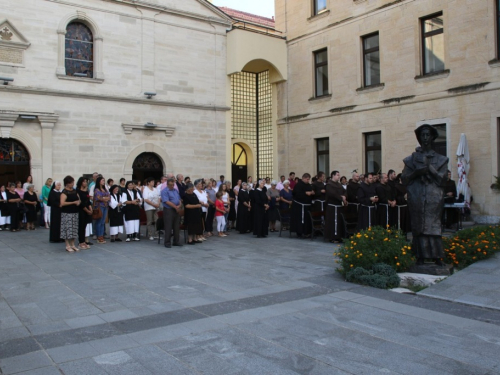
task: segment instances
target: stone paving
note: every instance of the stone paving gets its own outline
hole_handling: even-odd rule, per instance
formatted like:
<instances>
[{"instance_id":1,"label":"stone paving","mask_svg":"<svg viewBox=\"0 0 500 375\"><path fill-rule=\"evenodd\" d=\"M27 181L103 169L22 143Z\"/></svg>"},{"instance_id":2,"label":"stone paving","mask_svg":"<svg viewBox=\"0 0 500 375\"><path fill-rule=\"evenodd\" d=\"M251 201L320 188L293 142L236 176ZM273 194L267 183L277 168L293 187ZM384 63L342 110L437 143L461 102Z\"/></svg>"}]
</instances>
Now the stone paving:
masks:
<instances>
[{"instance_id":1,"label":"stone paving","mask_svg":"<svg viewBox=\"0 0 500 375\"><path fill-rule=\"evenodd\" d=\"M168 249L151 241L94 245L92 249L73 254L66 253L62 244L48 244L48 231L41 229L34 232L0 233L0 374L76 374L363 374L500 374L500 311L419 296L397 294L347 283L335 272L332 254L335 246L318 241L279 238L274 232L266 240L233 233L225 239L212 238L204 244ZM498 263L494 267L498 278Z\"/></svg>"}]
</instances>

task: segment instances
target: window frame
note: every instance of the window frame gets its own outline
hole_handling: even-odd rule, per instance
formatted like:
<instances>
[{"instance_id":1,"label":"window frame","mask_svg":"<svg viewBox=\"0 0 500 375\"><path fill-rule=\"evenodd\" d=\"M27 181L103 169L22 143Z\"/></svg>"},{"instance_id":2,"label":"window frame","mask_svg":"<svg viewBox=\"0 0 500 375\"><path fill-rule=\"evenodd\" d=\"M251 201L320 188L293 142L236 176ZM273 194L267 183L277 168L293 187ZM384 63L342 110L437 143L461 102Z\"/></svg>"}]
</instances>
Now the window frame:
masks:
<instances>
[{"instance_id":1,"label":"window frame","mask_svg":"<svg viewBox=\"0 0 500 375\"><path fill-rule=\"evenodd\" d=\"M496 46L496 59L500 61L500 0L495 0L495 26Z\"/></svg>"},{"instance_id":2,"label":"window frame","mask_svg":"<svg viewBox=\"0 0 500 375\"><path fill-rule=\"evenodd\" d=\"M313 16L316 16L323 13L323 12L327 11L328 6L327 5L327 1L329 0L325 0L325 8L321 10L318 10L318 1L321 1L319 0L312 0L313 5L312 3Z\"/></svg>"},{"instance_id":3,"label":"window frame","mask_svg":"<svg viewBox=\"0 0 500 375\"><path fill-rule=\"evenodd\" d=\"M319 167L320 163L319 160L321 155L327 155L328 165L328 169L329 167L330 147L330 137L321 137L323 138L319 138L315 139L316 143L316 166L317 172L321 171ZM328 148L327 150L319 151L319 142L321 141L327 141ZM329 175L330 171L328 171L324 170L323 172L328 175Z\"/></svg>"},{"instance_id":4,"label":"window frame","mask_svg":"<svg viewBox=\"0 0 500 375\"><path fill-rule=\"evenodd\" d=\"M444 72L446 69L446 60L442 70L438 71L430 72L426 72L426 66L425 42L426 38L442 34L444 35L444 18L443 21L443 26L441 29L428 32L425 32L425 21L434 18L438 16L444 17L443 10L424 17L420 18L421 46L422 55L421 53L422 69L422 75L438 74ZM443 47L444 49L444 44Z\"/></svg>"},{"instance_id":5,"label":"window frame","mask_svg":"<svg viewBox=\"0 0 500 375\"><path fill-rule=\"evenodd\" d=\"M74 20L67 24L67 29L66 27L67 32L65 35L65 44L70 41L89 44L91 49L92 60L80 60L73 57L69 57L67 49L65 47L65 65L66 75L70 77L78 77L68 72L67 64L68 60L77 61L87 62L92 64L92 68L88 70L91 75L90 77L79 77L83 78L93 79L95 71L94 67L95 63L94 55L95 51L94 36L89 26L85 23L78 20ZM70 39L68 36L68 28L74 24L78 24L82 25L87 28L91 38L91 40L87 41L75 39Z\"/></svg>"},{"instance_id":6,"label":"window frame","mask_svg":"<svg viewBox=\"0 0 500 375\"><path fill-rule=\"evenodd\" d=\"M381 163L380 168L382 168L382 131L371 131L373 132L369 132L363 133L364 139L364 155L365 167L366 173L376 173L379 171L371 171L367 170L369 166L368 163L368 152L371 151L380 151L381 156L380 163ZM380 146L367 146L368 136L373 135L377 135L375 134L380 134Z\"/></svg>"},{"instance_id":7,"label":"window frame","mask_svg":"<svg viewBox=\"0 0 500 375\"><path fill-rule=\"evenodd\" d=\"M379 85L382 81L381 80L381 75L379 71L379 83L377 84L366 85L367 79L367 75L366 58L365 60L366 55L375 52L379 52L379 59L380 57L380 35L379 31L369 34L365 35L361 37L362 45L362 56L363 62L362 60L363 70L363 87L370 87ZM365 49L365 41L368 37L369 38L374 36L378 34L379 40L377 47L373 47L368 49ZM380 62L379 60L379 65L381 65Z\"/></svg>"},{"instance_id":8,"label":"window frame","mask_svg":"<svg viewBox=\"0 0 500 375\"><path fill-rule=\"evenodd\" d=\"M321 49L313 52L314 72L314 98L319 98L324 97L329 95L329 89L328 54L328 48L323 48ZM326 65L326 70L327 74L326 78L327 83L326 92L325 94L325 89L323 89L323 94L319 95L318 94L318 68L325 67ZM326 58L325 62L319 63L317 63L317 56L321 53L322 53L325 52L326 54Z\"/></svg>"}]
</instances>

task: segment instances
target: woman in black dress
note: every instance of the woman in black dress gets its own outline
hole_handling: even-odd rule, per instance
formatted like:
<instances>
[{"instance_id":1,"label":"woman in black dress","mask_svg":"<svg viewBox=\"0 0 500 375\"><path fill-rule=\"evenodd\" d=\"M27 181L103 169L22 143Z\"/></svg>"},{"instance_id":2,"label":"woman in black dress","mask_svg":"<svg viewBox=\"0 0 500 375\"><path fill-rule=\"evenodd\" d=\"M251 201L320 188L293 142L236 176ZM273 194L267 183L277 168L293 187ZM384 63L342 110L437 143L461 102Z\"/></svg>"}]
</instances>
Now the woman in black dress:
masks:
<instances>
[{"instance_id":1,"label":"woman in black dress","mask_svg":"<svg viewBox=\"0 0 500 375\"><path fill-rule=\"evenodd\" d=\"M108 213L109 221L110 232L111 242L123 242L118 236L119 233L123 233L124 219L124 215L122 211L122 203L120 191L120 185L113 185L110 189L110 194L109 209Z\"/></svg>"},{"instance_id":2,"label":"woman in black dress","mask_svg":"<svg viewBox=\"0 0 500 375\"><path fill-rule=\"evenodd\" d=\"M13 233L19 231L19 222L21 217L20 212L20 203L22 200L18 193L15 190L17 185L11 182L9 185L9 189L6 193L7 197L7 203L10 214L11 220L11 225L10 229Z\"/></svg>"},{"instance_id":3,"label":"woman in black dress","mask_svg":"<svg viewBox=\"0 0 500 375\"><path fill-rule=\"evenodd\" d=\"M251 207L250 198L249 194L247 190L248 186L246 182L241 184L241 187L238 194L238 203L237 216L236 227L240 234L244 234L250 232L251 226Z\"/></svg>"},{"instance_id":4,"label":"woman in black dress","mask_svg":"<svg viewBox=\"0 0 500 375\"><path fill-rule=\"evenodd\" d=\"M75 241L78 237L79 221L79 214L81 202L78 194L74 188L74 178L70 176L67 176L63 179L65 188L62 192L60 200L61 212L61 237L66 241L66 251L70 252L79 251L80 249L75 246Z\"/></svg>"},{"instance_id":5,"label":"woman in black dress","mask_svg":"<svg viewBox=\"0 0 500 375\"><path fill-rule=\"evenodd\" d=\"M26 206L27 210L26 215L26 220L27 224L26 226L26 230L35 230L35 222L37 218L37 213L36 208L38 201L36 194L34 192L34 185L28 183L27 190L24 194L24 202Z\"/></svg>"},{"instance_id":6,"label":"woman in black dress","mask_svg":"<svg viewBox=\"0 0 500 375\"><path fill-rule=\"evenodd\" d=\"M227 230L229 230L233 228L235 228L236 212L235 203L236 199L236 195L232 188L231 187L231 183L232 182L228 181L226 183L228 195L229 195L229 211L227 219L228 223L227 224Z\"/></svg>"},{"instance_id":7,"label":"woman in black dress","mask_svg":"<svg viewBox=\"0 0 500 375\"><path fill-rule=\"evenodd\" d=\"M61 181L56 181L52 186L48 199L48 204L51 208L50 213L50 228L49 241L52 243L57 243L64 242L60 235L61 231L61 218L60 199L62 190L61 189Z\"/></svg>"},{"instance_id":8,"label":"woman in black dress","mask_svg":"<svg viewBox=\"0 0 500 375\"><path fill-rule=\"evenodd\" d=\"M203 230L202 207L200 202L196 194L194 194L194 188L193 184L189 183L186 186L185 194L183 198L184 207L185 211L184 216L184 223L187 227L188 233L188 245L193 245L196 243L202 243L202 241L196 240L197 236L203 235Z\"/></svg>"},{"instance_id":9,"label":"woman in black dress","mask_svg":"<svg viewBox=\"0 0 500 375\"><path fill-rule=\"evenodd\" d=\"M92 207L88 190L88 180L84 177L80 177L77 182L76 191L80 199L81 203L79 207L78 235L79 246L78 247L82 249L88 249L91 247L87 244L86 237L86 232L88 224L92 224Z\"/></svg>"},{"instance_id":10,"label":"woman in black dress","mask_svg":"<svg viewBox=\"0 0 500 375\"><path fill-rule=\"evenodd\" d=\"M266 237L268 234L269 221L268 216L268 210L269 208L268 199L265 189L264 191L265 180L260 180L258 186L254 192L254 203L252 207L254 223L253 234L260 238Z\"/></svg>"},{"instance_id":11,"label":"woman in black dress","mask_svg":"<svg viewBox=\"0 0 500 375\"><path fill-rule=\"evenodd\" d=\"M4 185L3 184L0 188L0 230L4 230L9 223L10 225L10 212L7 203L8 203L7 198L6 190Z\"/></svg>"}]
</instances>

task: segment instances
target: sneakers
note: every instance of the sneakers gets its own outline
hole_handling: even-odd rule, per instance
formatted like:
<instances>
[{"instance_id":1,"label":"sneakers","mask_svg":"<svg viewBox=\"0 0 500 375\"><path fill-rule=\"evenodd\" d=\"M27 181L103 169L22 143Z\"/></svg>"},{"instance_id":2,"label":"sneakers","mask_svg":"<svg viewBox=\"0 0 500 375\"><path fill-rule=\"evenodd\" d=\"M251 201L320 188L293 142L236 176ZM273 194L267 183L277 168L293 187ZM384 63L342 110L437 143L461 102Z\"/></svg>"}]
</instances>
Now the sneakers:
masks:
<instances>
[{"instance_id":1,"label":"sneakers","mask_svg":"<svg viewBox=\"0 0 500 375\"><path fill-rule=\"evenodd\" d=\"M131 240L128 236L125 241L128 242L132 241Z\"/></svg>"},{"instance_id":2,"label":"sneakers","mask_svg":"<svg viewBox=\"0 0 500 375\"><path fill-rule=\"evenodd\" d=\"M154 241L155 239L152 235L149 239L149 240Z\"/></svg>"},{"instance_id":3,"label":"sneakers","mask_svg":"<svg viewBox=\"0 0 500 375\"><path fill-rule=\"evenodd\" d=\"M135 236L134 241L140 241L140 240L137 236L136 238Z\"/></svg>"}]
</instances>

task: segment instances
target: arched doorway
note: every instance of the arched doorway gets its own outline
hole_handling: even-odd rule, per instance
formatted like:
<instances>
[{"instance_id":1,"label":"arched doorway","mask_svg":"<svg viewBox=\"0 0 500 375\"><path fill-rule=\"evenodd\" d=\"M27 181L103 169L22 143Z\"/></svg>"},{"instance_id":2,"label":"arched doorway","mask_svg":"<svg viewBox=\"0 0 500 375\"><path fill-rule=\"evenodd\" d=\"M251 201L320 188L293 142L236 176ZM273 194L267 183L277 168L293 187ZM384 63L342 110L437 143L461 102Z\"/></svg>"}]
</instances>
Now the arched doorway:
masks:
<instances>
[{"instance_id":1,"label":"arched doorway","mask_svg":"<svg viewBox=\"0 0 500 375\"><path fill-rule=\"evenodd\" d=\"M138 180L142 182L146 179L150 177L154 178L156 180L160 180L163 175L164 170L162 161L157 154L150 152L144 152L137 156L132 166L133 170L133 174L132 178L135 180Z\"/></svg>"},{"instance_id":2,"label":"arched doorway","mask_svg":"<svg viewBox=\"0 0 500 375\"><path fill-rule=\"evenodd\" d=\"M248 173L248 161L247 154L243 146L238 143L234 143L232 149L232 176L233 186L240 178L244 183L247 179Z\"/></svg>"},{"instance_id":3,"label":"arched doorway","mask_svg":"<svg viewBox=\"0 0 500 375\"><path fill-rule=\"evenodd\" d=\"M20 181L24 183L28 175L30 175L30 156L24 145L14 139L8 138L0 138L0 185L5 185L9 182L13 182Z\"/></svg>"}]
</instances>

